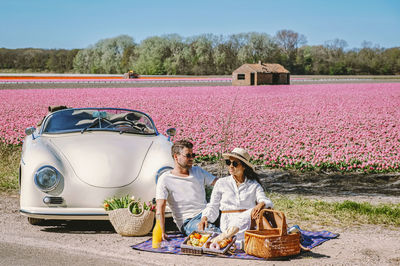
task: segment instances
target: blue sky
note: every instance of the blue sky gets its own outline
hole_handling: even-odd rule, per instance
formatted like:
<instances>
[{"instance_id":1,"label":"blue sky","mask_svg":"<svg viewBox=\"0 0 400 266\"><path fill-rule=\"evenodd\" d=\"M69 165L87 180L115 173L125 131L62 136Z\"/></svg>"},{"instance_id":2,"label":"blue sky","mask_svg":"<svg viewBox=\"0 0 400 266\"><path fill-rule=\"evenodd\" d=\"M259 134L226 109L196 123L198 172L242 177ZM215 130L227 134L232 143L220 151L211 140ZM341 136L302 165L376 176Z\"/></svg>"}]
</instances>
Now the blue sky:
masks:
<instances>
[{"instance_id":1,"label":"blue sky","mask_svg":"<svg viewBox=\"0 0 400 266\"><path fill-rule=\"evenodd\" d=\"M208 33L227 35L245 32L262 32L273 36L278 30L289 29L305 35L309 45L319 45L336 38L346 40L350 48L360 47L363 40L387 48L400 46L400 0L343 0L329 1L305 0L301 1L289 0L282 1L270 0L254 0L250 1L226 0L177 1L171 0L129 0L63 0L0 0L0 47L9 48L85 48L102 39L114 37L124 34L131 36L138 43L147 37L175 33L185 37Z\"/></svg>"}]
</instances>

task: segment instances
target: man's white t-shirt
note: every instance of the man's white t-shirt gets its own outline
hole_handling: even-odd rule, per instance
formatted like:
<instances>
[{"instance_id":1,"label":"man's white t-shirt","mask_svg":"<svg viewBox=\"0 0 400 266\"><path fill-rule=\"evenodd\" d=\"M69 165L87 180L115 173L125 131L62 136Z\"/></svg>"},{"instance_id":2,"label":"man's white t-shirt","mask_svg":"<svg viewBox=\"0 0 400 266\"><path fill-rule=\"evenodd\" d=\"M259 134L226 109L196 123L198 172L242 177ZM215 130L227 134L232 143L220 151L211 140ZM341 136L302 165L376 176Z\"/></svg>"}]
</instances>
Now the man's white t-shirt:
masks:
<instances>
[{"instance_id":1,"label":"man's white t-shirt","mask_svg":"<svg viewBox=\"0 0 400 266\"><path fill-rule=\"evenodd\" d=\"M201 168L194 166L189 171L189 176L185 177L181 177L171 174L170 170L161 175L156 186L156 199L166 199L169 207L171 209L174 220L179 229L187 218L192 218L202 212L206 205L207 204L205 194L205 185L210 185L214 181L215 177Z\"/></svg>"}]
</instances>

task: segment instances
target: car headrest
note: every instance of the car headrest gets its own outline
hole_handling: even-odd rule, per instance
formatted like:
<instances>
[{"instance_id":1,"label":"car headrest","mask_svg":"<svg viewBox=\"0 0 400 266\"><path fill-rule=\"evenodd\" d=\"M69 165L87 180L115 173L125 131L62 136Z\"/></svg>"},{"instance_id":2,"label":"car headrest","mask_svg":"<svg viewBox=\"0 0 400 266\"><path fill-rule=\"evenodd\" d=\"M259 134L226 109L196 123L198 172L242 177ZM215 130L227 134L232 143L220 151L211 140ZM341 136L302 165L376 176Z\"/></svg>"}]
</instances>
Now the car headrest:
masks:
<instances>
[{"instance_id":1,"label":"car headrest","mask_svg":"<svg viewBox=\"0 0 400 266\"><path fill-rule=\"evenodd\" d=\"M52 113L53 112L65 109L69 109L68 108L67 106L63 106L59 105L57 106L50 106L48 107L48 111Z\"/></svg>"}]
</instances>

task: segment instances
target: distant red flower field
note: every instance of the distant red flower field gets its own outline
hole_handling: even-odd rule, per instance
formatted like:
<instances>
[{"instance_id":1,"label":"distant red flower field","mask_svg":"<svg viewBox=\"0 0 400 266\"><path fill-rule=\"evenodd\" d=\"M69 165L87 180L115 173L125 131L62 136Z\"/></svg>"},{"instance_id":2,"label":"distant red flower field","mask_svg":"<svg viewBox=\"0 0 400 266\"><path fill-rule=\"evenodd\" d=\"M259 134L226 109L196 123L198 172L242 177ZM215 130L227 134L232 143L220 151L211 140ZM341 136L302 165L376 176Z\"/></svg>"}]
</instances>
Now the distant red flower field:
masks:
<instances>
[{"instance_id":1,"label":"distant red flower field","mask_svg":"<svg viewBox=\"0 0 400 266\"><path fill-rule=\"evenodd\" d=\"M182 87L71 89L56 89L0 90L0 100L3 104L0 108L0 141L10 144L20 144L24 136L24 128L35 125L46 114L48 105L66 105L70 107L116 107L134 109L146 112L152 117L159 131L163 133L168 127L175 127L178 131L176 139L186 138L195 142L195 150L203 159L214 158L220 153L238 146L248 149L255 160L270 167L291 168L310 170L318 168L345 171L368 171L376 172L399 171L400 163L400 82L399 83L327 84L243 87Z\"/></svg>"}]
</instances>

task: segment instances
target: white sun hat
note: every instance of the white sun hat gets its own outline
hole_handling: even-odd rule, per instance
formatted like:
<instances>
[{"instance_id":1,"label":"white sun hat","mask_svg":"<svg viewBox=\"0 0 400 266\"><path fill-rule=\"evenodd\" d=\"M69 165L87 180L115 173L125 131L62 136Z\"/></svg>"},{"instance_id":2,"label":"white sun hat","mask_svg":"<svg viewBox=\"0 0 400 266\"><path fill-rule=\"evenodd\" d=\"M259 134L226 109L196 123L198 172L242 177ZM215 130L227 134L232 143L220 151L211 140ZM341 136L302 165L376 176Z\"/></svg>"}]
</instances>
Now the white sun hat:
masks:
<instances>
[{"instance_id":1,"label":"white sun hat","mask_svg":"<svg viewBox=\"0 0 400 266\"><path fill-rule=\"evenodd\" d=\"M253 164L250 163L250 156L248 152L245 149L241 148L234 148L232 152L224 153L222 154L223 158L228 159L230 158L228 157L233 157L239 160L254 170L254 168Z\"/></svg>"}]
</instances>

